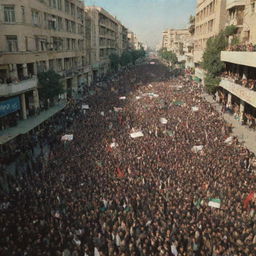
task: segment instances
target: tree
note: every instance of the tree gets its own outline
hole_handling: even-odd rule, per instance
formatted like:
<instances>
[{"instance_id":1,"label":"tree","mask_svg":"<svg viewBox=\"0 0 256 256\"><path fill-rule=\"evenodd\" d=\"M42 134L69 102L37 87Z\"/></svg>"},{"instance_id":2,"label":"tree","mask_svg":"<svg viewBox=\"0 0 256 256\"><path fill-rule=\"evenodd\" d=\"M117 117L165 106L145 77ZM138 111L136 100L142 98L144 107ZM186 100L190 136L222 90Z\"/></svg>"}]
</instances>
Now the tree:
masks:
<instances>
[{"instance_id":1,"label":"tree","mask_svg":"<svg viewBox=\"0 0 256 256\"><path fill-rule=\"evenodd\" d=\"M39 73L38 75L39 87L39 93L41 98L46 102L47 102L48 98L52 103L54 99L54 98L64 92L63 87L63 85L60 80L61 78L61 76L54 71L53 70L49 70L49 71Z\"/></svg>"},{"instance_id":2,"label":"tree","mask_svg":"<svg viewBox=\"0 0 256 256\"><path fill-rule=\"evenodd\" d=\"M218 86L219 86L219 84L221 80L219 77L216 77L210 73L207 73L205 79L206 91L207 89L208 93L215 94Z\"/></svg>"},{"instance_id":3,"label":"tree","mask_svg":"<svg viewBox=\"0 0 256 256\"><path fill-rule=\"evenodd\" d=\"M131 63L132 63L133 57L132 59L132 55L130 51L127 51L123 52L120 59L120 63L122 66L126 66Z\"/></svg>"},{"instance_id":4,"label":"tree","mask_svg":"<svg viewBox=\"0 0 256 256\"><path fill-rule=\"evenodd\" d=\"M230 25L226 27L224 31L224 34L228 37L236 34L238 29L235 25Z\"/></svg>"},{"instance_id":5,"label":"tree","mask_svg":"<svg viewBox=\"0 0 256 256\"><path fill-rule=\"evenodd\" d=\"M189 19L189 31L191 35L194 35L195 31L195 16L191 15Z\"/></svg>"},{"instance_id":6,"label":"tree","mask_svg":"<svg viewBox=\"0 0 256 256\"><path fill-rule=\"evenodd\" d=\"M139 50L135 50L131 51L132 61L133 64L135 64L136 60L139 60L137 59L145 57L146 53L144 50L145 49L141 49Z\"/></svg>"},{"instance_id":7,"label":"tree","mask_svg":"<svg viewBox=\"0 0 256 256\"><path fill-rule=\"evenodd\" d=\"M222 62L220 57L221 53L221 51L225 49L226 48L228 44L227 39L224 32L222 31L216 36L208 39L205 51L203 55L203 60L202 67L207 71L207 75L205 81L205 85L210 92L214 92L216 87L219 85L220 79L218 79L218 77L222 71L224 67L224 63Z\"/></svg>"},{"instance_id":8,"label":"tree","mask_svg":"<svg viewBox=\"0 0 256 256\"><path fill-rule=\"evenodd\" d=\"M114 70L117 71L120 63L120 57L117 55L119 54L113 53L109 56L111 66L111 70L112 69Z\"/></svg>"},{"instance_id":9,"label":"tree","mask_svg":"<svg viewBox=\"0 0 256 256\"><path fill-rule=\"evenodd\" d=\"M178 59L175 53L172 52L167 50L166 48L163 48L159 50L158 55L163 59L167 61L172 63L172 65L175 65L178 61Z\"/></svg>"}]
</instances>

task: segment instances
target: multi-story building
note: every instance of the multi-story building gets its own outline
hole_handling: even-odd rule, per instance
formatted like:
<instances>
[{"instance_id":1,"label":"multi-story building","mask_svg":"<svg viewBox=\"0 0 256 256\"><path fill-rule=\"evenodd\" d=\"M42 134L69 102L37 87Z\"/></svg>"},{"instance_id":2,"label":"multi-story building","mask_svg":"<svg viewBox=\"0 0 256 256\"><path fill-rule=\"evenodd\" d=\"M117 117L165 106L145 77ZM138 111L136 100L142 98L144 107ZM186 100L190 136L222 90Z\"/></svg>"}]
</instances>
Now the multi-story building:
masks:
<instances>
[{"instance_id":1,"label":"multi-story building","mask_svg":"<svg viewBox=\"0 0 256 256\"><path fill-rule=\"evenodd\" d=\"M103 8L94 6L86 6L85 9L91 19L92 24L91 27L91 43L92 59L91 57L93 72L93 77L95 78L104 74L109 70L110 61L109 60L109 54L115 53L120 55L126 48L128 44L127 34L127 30L118 20L105 10Z\"/></svg>"},{"instance_id":2,"label":"multi-story building","mask_svg":"<svg viewBox=\"0 0 256 256\"><path fill-rule=\"evenodd\" d=\"M169 51L171 51L176 54L179 61L185 61L185 53L190 51L191 41L191 36L188 29L168 29L163 32L162 43L163 48L165 48Z\"/></svg>"},{"instance_id":3,"label":"multi-story building","mask_svg":"<svg viewBox=\"0 0 256 256\"><path fill-rule=\"evenodd\" d=\"M82 0L23 0L19 1L15 0L0 0L0 94L1 118L14 114L21 113L23 120L30 114L32 109L37 109L40 105L40 94L38 97L38 88L37 73L52 69L62 76L64 85L64 89L68 92L68 96L72 96L72 92L76 91L85 81L85 76L89 69L89 61L86 56L84 35L85 25L84 5Z\"/></svg>"},{"instance_id":4,"label":"multi-story building","mask_svg":"<svg viewBox=\"0 0 256 256\"><path fill-rule=\"evenodd\" d=\"M125 26L120 23L119 22L118 30L119 28L118 34L119 32L118 37L119 35L118 42L118 50L119 50L118 54L121 55L124 51L128 49L129 46L128 41L128 30Z\"/></svg>"},{"instance_id":5,"label":"multi-story building","mask_svg":"<svg viewBox=\"0 0 256 256\"><path fill-rule=\"evenodd\" d=\"M236 35L239 39L238 45L230 46L228 50L221 52L221 59L226 65L226 71L223 75L220 83L221 93L224 102L235 111L235 116L242 122L246 121L255 123L256 117L256 39L256 0L250 0L239 1L235 0L227 0L227 8L229 15L229 21L228 25L232 24L237 26L237 33Z\"/></svg>"},{"instance_id":6,"label":"multi-story building","mask_svg":"<svg viewBox=\"0 0 256 256\"><path fill-rule=\"evenodd\" d=\"M139 41L135 33L131 31L129 31L127 37L128 35L128 45L129 49L134 50L139 50L143 48L144 49L143 43Z\"/></svg>"},{"instance_id":7,"label":"multi-story building","mask_svg":"<svg viewBox=\"0 0 256 256\"><path fill-rule=\"evenodd\" d=\"M197 0L195 20L194 48L194 62L196 67L195 72L196 76L204 80L204 71L198 68L200 63L202 60L203 53L206 47L206 43L209 38L216 35L225 27L226 21L226 0Z\"/></svg>"}]
</instances>

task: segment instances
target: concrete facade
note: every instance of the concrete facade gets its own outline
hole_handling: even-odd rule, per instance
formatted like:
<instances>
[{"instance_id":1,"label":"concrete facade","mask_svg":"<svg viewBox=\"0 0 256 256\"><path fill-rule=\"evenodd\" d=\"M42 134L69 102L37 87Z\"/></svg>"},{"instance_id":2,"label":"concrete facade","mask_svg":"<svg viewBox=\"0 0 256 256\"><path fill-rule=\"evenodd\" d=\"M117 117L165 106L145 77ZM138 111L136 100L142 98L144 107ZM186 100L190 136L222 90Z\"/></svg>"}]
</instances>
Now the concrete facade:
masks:
<instances>
[{"instance_id":1,"label":"concrete facade","mask_svg":"<svg viewBox=\"0 0 256 256\"><path fill-rule=\"evenodd\" d=\"M253 43L251 44L256 44L256 0L245 0L245 9L244 13L245 13L244 17L243 26L242 37L243 41Z\"/></svg>"},{"instance_id":2,"label":"concrete facade","mask_svg":"<svg viewBox=\"0 0 256 256\"><path fill-rule=\"evenodd\" d=\"M83 1L77 0L54 0L50 1L42 0L1 0L0 5L0 84L1 99L12 96L20 96L22 105L21 107L23 119L27 118L27 113L32 108L37 109L39 106L39 102L36 77L38 73L51 69L62 75L65 91L69 91L69 96L76 93L79 88L87 83L87 73L90 72L88 54L85 49L85 40L84 36L85 26L85 18ZM65 93L64 97L68 96Z\"/></svg>"},{"instance_id":3,"label":"concrete facade","mask_svg":"<svg viewBox=\"0 0 256 256\"><path fill-rule=\"evenodd\" d=\"M91 20L91 47L92 55L91 59L94 78L99 77L107 73L110 64L109 57L110 54L115 53L121 55L124 50L128 48L128 31L118 20L105 10L103 8L94 6L88 6L84 8Z\"/></svg>"},{"instance_id":4,"label":"concrete facade","mask_svg":"<svg viewBox=\"0 0 256 256\"><path fill-rule=\"evenodd\" d=\"M229 38L229 49L221 52L221 59L226 65L226 69L225 76L221 79L220 87L223 89L224 95L227 95L227 105L232 106L234 102L238 105L238 116L242 124L246 120L252 121L252 123L255 123L256 117L256 83L255 85L256 77L256 53L254 47L256 43L256 0L227 0L228 21L226 25L235 25L237 28L237 33ZM237 46L232 43L232 39L236 37L239 41Z\"/></svg>"},{"instance_id":5,"label":"concrete facade","mask_svg":"<svg viewBox=\"0 0 256 256\"><path fill-rule=\"evenodd\" d=\"M202 60L203 53L206 47L206 43L209 38L216 35L225 27L227 14L226 11L226 0L197 0L196 12L195 21L194 47L194 62L199 64Z\"/></svg>"}]
</instances>

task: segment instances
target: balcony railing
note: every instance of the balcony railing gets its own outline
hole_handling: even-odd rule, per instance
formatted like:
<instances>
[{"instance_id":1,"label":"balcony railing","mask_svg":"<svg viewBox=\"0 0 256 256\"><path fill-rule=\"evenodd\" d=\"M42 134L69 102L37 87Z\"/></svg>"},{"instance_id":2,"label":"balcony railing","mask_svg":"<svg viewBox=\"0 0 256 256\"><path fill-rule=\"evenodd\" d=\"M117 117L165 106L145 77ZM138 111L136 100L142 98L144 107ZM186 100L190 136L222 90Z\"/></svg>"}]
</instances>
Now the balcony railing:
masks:
<instances>
[{"instance_id":1,"label":"balcony railing","mask_svg":"<svg viewBox=\"0 0 256 256\"><path fill-rule=\"evenodd\" d=\"M15 83L4 84L0 84L0 96L9 96L19 94L33 89L37 87L37 82L38 82L37 78L30 78L32 79L25 80Z\"/></svg>"},{"instance_id":2,"label":"balcony railing","mask_svg":"<svg viewBox=\"0 0 256 256\"><path fill-rule=\"evenodd\" d=\"M222 78L221 83L220 81L220 86L234 95L246 102L254 107L256 107L256 91L254 91L248 88L242 86L226 78Z\"/></svg>"}]
</instances>

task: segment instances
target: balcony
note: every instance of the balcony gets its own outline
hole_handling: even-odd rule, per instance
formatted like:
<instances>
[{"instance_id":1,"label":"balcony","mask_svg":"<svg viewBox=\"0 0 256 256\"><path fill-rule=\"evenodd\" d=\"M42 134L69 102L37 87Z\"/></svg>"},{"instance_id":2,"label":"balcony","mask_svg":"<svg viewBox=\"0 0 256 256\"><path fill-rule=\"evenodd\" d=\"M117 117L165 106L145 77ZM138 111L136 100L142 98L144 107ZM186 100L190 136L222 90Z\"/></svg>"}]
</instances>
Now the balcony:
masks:
<instances>
[{"instance_id":1,"label":"balcony","mask_svg":"<svg viewBox=\"0 0 256 256\"><path fill-rule=\"evenodd\" d=\"M249 104L256 108L256 91L251 90L240 85L232 81L225 78L222 78L222 79L220 83L220 87L221 87L228 91L232 94L236 96Z\"/></svg>"},{"instance_id":2,"label":"balcony","mask_svg":"<svg viewBox=\"0 0 256 256\"><path fill-rule=\"evenodd\" d=\"M222 51L221 54L221 59L222 61L236 64L241 65L253 67L256 67L256 52L237 51Z\"/></svg>"},{"instance_id":3,"label":"balcony","mask_svg":"<svg viewBox=\"0 0 256 256\"><path fill-rule=\"evenodd\" d=\"M227 10L232 8L235 7L241 6L245 6L245 0L227 0L226 4L226 8Z\"/></svg>"},{"instance_id":4,"label":"balcony","mask_svg":"<svg viewBox=\"0 0 256 256\"><path fill-rule=\"evenodd\" d=\"M10 96L20 94L30 90L32 90L37 87L37 82L38 82L37 78L31 78L33 79L24 80L16 83L4 84L0 84L0 96Z\"/></svg>"}]
</instances>

